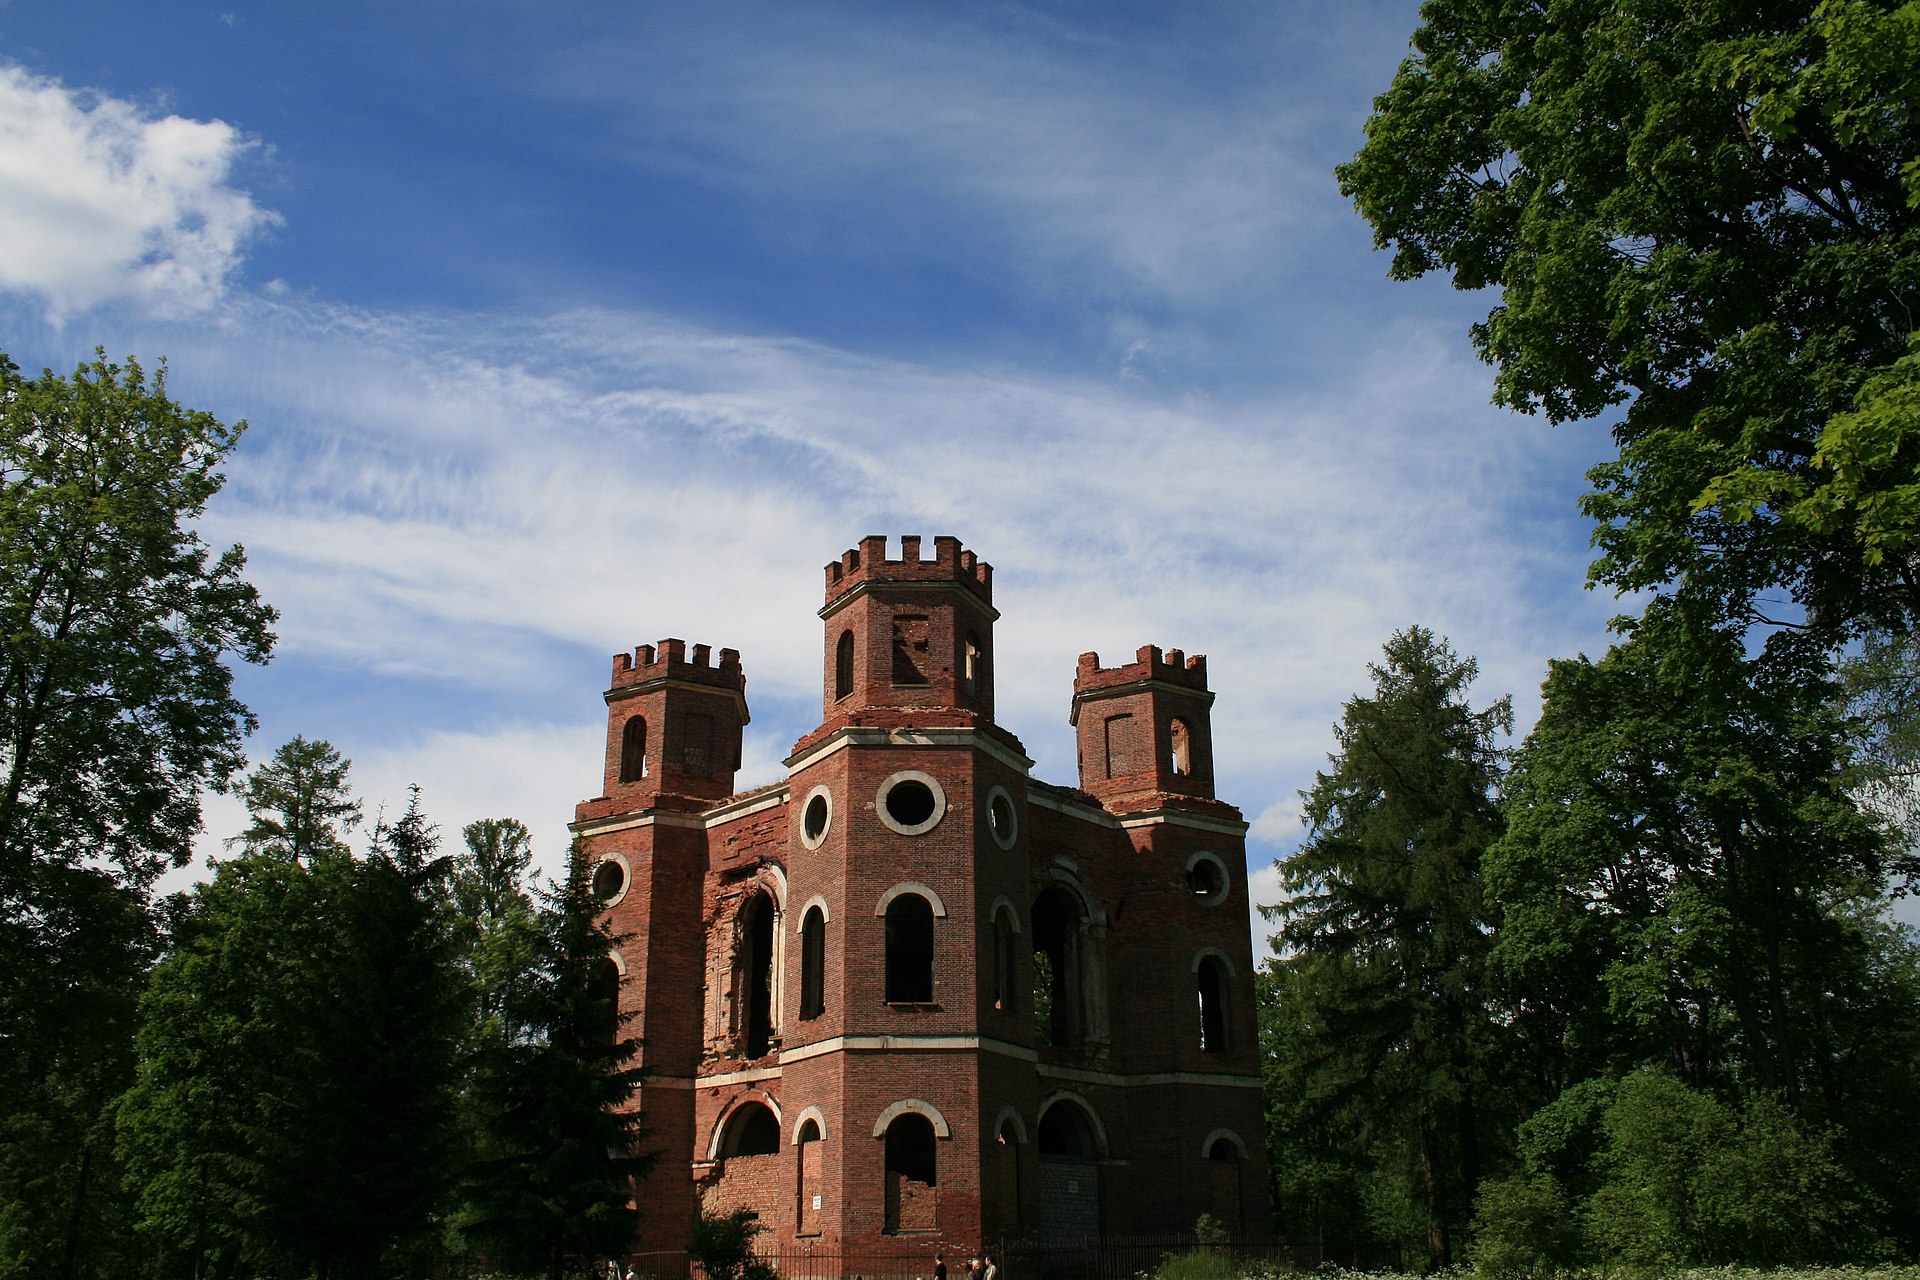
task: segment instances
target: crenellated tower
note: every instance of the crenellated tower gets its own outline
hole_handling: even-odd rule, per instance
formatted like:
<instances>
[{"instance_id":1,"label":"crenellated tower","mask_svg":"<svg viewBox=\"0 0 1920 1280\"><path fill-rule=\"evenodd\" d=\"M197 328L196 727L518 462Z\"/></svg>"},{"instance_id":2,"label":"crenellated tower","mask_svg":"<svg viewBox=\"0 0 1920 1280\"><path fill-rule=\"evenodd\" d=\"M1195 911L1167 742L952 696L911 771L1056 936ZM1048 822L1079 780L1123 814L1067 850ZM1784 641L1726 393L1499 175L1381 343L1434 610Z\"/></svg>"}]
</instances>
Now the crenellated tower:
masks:
<instances>
[{"instance_id":1,"label":"crenellated tower","mask_svg":"<svg viewBox=\"0 0 1920 1280\"><path fill-rule=\"evenodd\" d=\"M737 650L722 649L716 666L710 645L694 644L690 656L684 641L670 637L655 645L645 644L614 658L611 687L605 693L609 716L603 796L618 809L642 809L682 801L698 801L697 808L731 794L740 760L742 729L749 719L745 697L745 680Z\"/></svg>"},{"instance_id":2,"label":"crenellated tower","mask_svg":"<svg viewBox=\"0 0 1920 1280\"><path fill-rule=\"evenodd\" d=\"M1150 646L1139 648L1134 662L1111 668L1101 668L1098 653L1083 653L1078 660L1070 720L1077 730L1080 788L1118 812L1174 803L1215 800L1210 710L1214 696L1207 686L1206 657Z\"/></svg>"},{"instance_id":3,"label":"crenellated tower","mask_svg":"<svg viewBox=\"0 0 1920 1280\"><path fill-rule=\"evenodd\" d=\"M921 559L922 538L901 537L901 559L887 560L885 536L869 536L826 568L826 602L820 613L826 624L824 714L828 722L891 709L939 709L963 712L962 719L993 720L992 625L999 615L992 605L992 569L950 536L935 537L933 559Z\"/></svg>"}]
</instances>

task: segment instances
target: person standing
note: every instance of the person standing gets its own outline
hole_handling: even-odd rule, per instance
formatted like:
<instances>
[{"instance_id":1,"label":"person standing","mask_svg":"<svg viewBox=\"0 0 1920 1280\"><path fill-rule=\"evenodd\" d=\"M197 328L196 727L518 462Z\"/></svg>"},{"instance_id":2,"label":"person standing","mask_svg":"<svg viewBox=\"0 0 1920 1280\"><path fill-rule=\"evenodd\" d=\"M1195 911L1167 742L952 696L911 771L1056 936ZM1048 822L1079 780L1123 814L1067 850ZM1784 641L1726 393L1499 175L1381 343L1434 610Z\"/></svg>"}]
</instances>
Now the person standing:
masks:
<instances>
[{"instance_id":1,"label":"person standing","mask_svg":"<svg viewBox=\"0 0 1920 1280\"><path fill-rule=\"evenodd\" d=\"M948 1270L942 1255L937 1253L933 1273L934 1280L947 1280Z\"/></svg>"}]
</instances>

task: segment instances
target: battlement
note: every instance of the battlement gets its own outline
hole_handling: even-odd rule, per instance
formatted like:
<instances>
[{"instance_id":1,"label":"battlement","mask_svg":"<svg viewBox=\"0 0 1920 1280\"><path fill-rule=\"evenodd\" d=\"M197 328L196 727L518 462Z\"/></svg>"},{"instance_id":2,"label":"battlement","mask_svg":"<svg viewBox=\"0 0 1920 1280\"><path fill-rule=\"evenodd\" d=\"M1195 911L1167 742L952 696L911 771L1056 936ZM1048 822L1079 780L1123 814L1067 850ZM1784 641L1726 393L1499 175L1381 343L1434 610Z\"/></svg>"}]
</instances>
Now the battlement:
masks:
<instances>
[{"instance_id":1,"label":"battlement","mask_svg":"<svg viewBox=\"0 0 1920 1280\"><path fill-rule=\"evenodd\" d=\"M826 599L829 604L863 584L885 582L931 583L952 581L964 585L989 605L992 597L992 567L961 547L959 539L949 536L934 537L934 559L921 559L921 537L901 536L901 559L886 559L887 539L884 535L870 535L861 539L858 546L824 567Z\"/></svg>"},{"instance_id":2,"label":"battlement","mask_svg":"<svg viewBox=\"0 0 1920 1280\"><path fill-rule=\"evenodd\" d=\"M1156 681L1187 687L1199 692L1207 691L1206 656L1197 654L1189 658L1179 649L1161 650L1158 646L1146 645L1137 650L1135 662L1111 668L1101 668L1097 652L1086 652L1079 656L1074 688L1076 695L1150 681Z\"/></svg>"},{"instance_id":3,"label":"battlement","mask_svg":"<svg viewBox=\"0 0 1920 1280\"><path fill-rule=\"evenodd\" d=\"M712 646L705 644L692 645L690 657L685 641L667 637L655 645L642 643L631 653L616 654L613 659L612 682L615 688L657 679L670 678L737 690L745 686L739 652L731 648L720 649L718 665L714 665Z\"/></svg>"}]
</instances>

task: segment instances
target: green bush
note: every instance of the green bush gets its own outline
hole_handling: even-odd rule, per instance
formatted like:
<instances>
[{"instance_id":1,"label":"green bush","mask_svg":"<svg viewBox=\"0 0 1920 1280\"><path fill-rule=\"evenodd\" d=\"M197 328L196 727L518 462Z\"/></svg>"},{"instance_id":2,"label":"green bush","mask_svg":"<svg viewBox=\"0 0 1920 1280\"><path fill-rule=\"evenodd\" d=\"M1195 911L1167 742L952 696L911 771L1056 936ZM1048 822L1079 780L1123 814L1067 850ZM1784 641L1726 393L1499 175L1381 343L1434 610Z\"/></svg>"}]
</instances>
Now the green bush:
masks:
<instances>
[{"instance_id":1,"label":"green bush","mask_svg":"<svg viewBox=\"0 0 1920 1280\"><path fill-rule=\"evenodd\" d=\"M1543 1175L1517 1176L1483 1184L1476 1199L1471 1259L1480 1276L1498 1278L1548 1276L1572 1267L1581 1257L1583 1242L1568 1197L1553 1176Z\"/></svg>"},{"instance_id":2,"label":"green bush","mask_svg":"<svg viewBox=\"0 0 1920 1280\"><path fill-rule=\"evenodd\" d=\"M758 1215L748 1209L739 1209L725 1215L709 1215L703 1212L695 1223L688 1249L691 1259L699 1264L707 1280L778 1280L778 1274L772 1266L753 1252L753 1240L766 1229L757 1220Z\"/></svg>"}]
</instances>

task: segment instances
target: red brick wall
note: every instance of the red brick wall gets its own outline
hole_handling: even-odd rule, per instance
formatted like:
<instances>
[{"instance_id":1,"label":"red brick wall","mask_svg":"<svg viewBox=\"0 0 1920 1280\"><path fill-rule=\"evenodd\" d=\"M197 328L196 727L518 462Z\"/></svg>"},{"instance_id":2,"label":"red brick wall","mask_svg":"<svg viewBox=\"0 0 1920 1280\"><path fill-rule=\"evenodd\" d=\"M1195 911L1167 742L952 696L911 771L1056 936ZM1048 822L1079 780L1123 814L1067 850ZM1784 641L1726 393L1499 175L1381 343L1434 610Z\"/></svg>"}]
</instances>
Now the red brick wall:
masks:
<instances>
[{"instance_id":1,"label":"red brick wall","mask_svg":"<svg viewBox=\"0 0 1920 1280\"><path fill-rule=\"evenodd\" d=\"M1237 810L1212 799L1204 663L1148 649L1120 669L1083 661L1076 683L1083 753L1105 714L1130 710L1134 775L1115 785L1087 760L1087 793L1030 781L1019 742L991 723L991 684L963 687L964 637L972 631L991 654L990 572L953 544L891 561L870 541L828 571L829 603L844 601L824 628L826 721L794 748L797 767L783 787L725 801L669 775L640 788L608 778L605 796L580 806L580 827L593 853L621 852L634 871L626 898L611 910L627 972L621 995L657 1080L643 1091L642 1108L665 1157L641 1194L646 1248L681 1248L695 1209L754 1208L776 1244L804 1236L822 1250L881 1245L891 1194L902 1231L929 1230L955 1251L976 1247L993 1232L1096 1221L1111 1231L1184 1229L1236 1187L1245 1223L1263 1228L1266 1204L1242 829ZM1105 1035L1061 1050L1038 1048L1033 1027L1031 951L1036 898L1061 883L1087 902L1088 983L1104 990ZM761 1059L742 1058L735 990L740 909L760 891L779 904L773 1049ZM907 881L930 887L946 910L934 920L934 999L912 1007L886 1003L884 893ZM1042 1106L1064 1090L1092 1109L1106 1135L1095 1195L1072 1199L1037 1150ZM936 1141L937 1187L890 1185L876 1125L887 1108L908 1098L938 1110L949 1135ZM684 690L667 683L610 703L608 771L616 770L620 722L643 697L656 744L678 711L720 703L719 683L745 679L729 658L696 677L716 687ZM920 836L892 831L875 812L883 782L904 769L933 775L945 793L945 816ZM779 1152L708 1163L708 1151L729 1107L752 1095L780 1116ZM1201 1053L1193 960L1206 948L1221 952L1228 967L1229 1049ZM801 1021L801 923L814 898L827 907L822 1014ZM926 618L925 685L893 684L892 620L903 613ZM1017 916L1012 1008L994 1006L992 906L1004 897ZM1214 853L1231 873L1223 900L1209 905L1188 888L1186 862L1198 850ZM822 784L832 792L833 820L817 848L806 849L799 829L808 792ZM854 694L834 699L834 643L848 625L857 633ZM993 787L1006 787L1017 810L1018 837L1004 850L987 827ZM1176 713L1193 725L1192 770L1179 777L1166 766L1168 726ZM1215 1129L1231 1129L1250 1151L1238 1166L1206 1163L1202 1142ZM808 1107L824 1121L803 1190L795 1131ZM643 650L614 676L626 688L672 657ZM997 1119L1010 1108L1024 1137L1000 1143Z\"/></svg>"}]
</instances>

